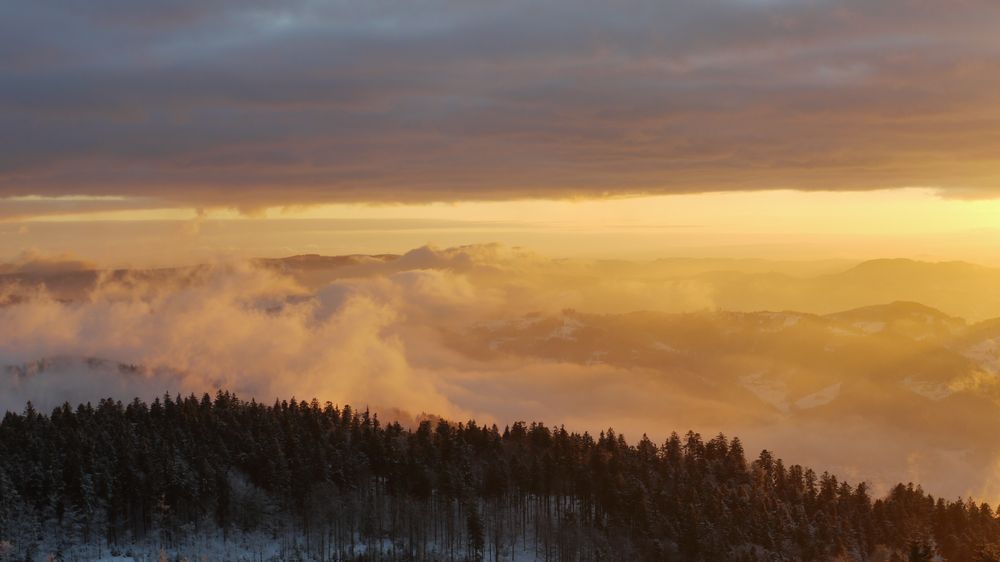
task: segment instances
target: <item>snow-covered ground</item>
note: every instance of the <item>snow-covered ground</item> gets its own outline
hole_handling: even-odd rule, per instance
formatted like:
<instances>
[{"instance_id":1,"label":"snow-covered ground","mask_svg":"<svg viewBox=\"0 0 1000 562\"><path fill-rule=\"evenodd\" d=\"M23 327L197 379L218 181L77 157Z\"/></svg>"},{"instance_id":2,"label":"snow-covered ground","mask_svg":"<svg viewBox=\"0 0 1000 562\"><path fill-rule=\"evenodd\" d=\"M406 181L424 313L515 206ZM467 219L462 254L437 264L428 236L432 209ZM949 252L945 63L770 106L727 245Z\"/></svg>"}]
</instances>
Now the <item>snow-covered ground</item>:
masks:
<instances>
[{"instance_id":1,"label":"snow-covered ground","mask_svg":"<svg viewBox=\"0 0 1000 562\"><path fill-rule=\"evenodd\" d=\"M264 562L351 560L410 559L410 548L404 539L363 537L355 533L353 544L340 549L324 548L319 535L314 534L308 537L304 534L290 531L277 536L269 532L247 532L214 530L209 532L197 532L182 536L173 544L167 545L152 537L126 545L90 544L68 544L64 536L47 536L24 552L8 541L0 541L0 562L21 561L27 553L30 560L39 561L57 560L68 562ZM540 559L538 552L541 545L530 532L527 536L508 535L500 542L496 558L506 562L526 562ZM460 547L444 545L430 541L422 545L418 560L469 560L471 554ZM486 541L484 559L493 560L495 544ZM535 526L533 521L526 524L526 528L531 529Z\"/></svg>"}]
</instances>

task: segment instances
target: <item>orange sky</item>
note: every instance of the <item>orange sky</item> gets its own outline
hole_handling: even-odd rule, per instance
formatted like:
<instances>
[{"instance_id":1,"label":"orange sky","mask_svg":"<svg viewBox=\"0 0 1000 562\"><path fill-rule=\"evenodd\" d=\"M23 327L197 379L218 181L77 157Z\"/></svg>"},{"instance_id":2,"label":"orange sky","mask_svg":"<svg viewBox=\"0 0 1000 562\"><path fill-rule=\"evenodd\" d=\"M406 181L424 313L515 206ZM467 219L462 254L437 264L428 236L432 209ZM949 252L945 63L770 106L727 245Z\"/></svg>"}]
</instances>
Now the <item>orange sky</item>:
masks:
<instances>
[{"instance_id":1,"label":"orange sky","mask_svg":"<svg viewBox=\"0 0 1000 562\"><path fill-rule=\"evenodd\" d=\"M26 251L47 254L69 253L106 264L165 265L233 256L277 256L304 253L330 254L400 252L428 243L442 246L492 242L528 247L551 256L652 258L667 256L754 257L778 259L864 259L878 257L904 257L935 260L960 259L992 264L1000 261L1000 199L945 199L930 190L916 188L867 192L814 192L776 191L698 194L601 199L543 200L401 205L340 204L270 208L250 217L226 210L202 212L187 208L79 213L0 223L3 244L0 259L11 260Z\"/></svg>"}]
</instances>

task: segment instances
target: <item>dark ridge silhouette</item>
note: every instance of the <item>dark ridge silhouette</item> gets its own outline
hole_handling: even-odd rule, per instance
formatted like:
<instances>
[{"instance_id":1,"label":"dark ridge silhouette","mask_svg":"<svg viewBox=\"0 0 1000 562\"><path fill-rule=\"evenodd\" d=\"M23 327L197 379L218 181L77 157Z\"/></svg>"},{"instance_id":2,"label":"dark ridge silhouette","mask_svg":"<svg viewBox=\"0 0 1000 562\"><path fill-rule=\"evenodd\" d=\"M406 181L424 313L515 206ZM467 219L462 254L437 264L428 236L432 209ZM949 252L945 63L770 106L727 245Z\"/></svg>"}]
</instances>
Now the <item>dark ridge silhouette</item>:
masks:
<instances>
[{"instance_id":1,"label":"dark ridge silhouette","mask_svg":"<svg viewBox=\"0 0 1000 562\"><path fill-rule=\"evenodd\" d=\"M913 484L895 486L885 498L872 498L865 483L853 485L797 465L787 466L767 450L748 463L739 439L720 435L707 440L692 432L657 445L644 437L632 445L611 429L595 436L521 422L502 429L477 424L423 421L415 430L380 422L375 415L316 401L278 401L268 406L221 391L214 396L157 399L148 405L137 399L127 405L110 399L71 408L68 403L43 416L29 404L22 414L8 413L0 424L0 552L5 560L62 559L80 545L95 545L113 552L144 541L169 550L202 533L229 540L255 532L290 546L271 559L338 560L509 560L526 550L539 560L923 560L936 555L952 561L995 561L1000 543L1000 522L990 505L933 498Z\"/></svg>"}]
</instances>

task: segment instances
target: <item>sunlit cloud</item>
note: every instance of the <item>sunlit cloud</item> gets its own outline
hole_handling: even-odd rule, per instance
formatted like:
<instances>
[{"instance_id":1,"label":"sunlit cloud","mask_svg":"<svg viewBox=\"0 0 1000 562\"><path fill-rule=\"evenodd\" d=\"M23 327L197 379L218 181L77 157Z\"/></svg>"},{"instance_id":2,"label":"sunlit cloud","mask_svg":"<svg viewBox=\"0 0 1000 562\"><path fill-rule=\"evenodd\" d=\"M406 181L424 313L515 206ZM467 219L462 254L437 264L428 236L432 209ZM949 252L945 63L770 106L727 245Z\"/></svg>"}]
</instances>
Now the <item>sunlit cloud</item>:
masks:
<instances>
[{"instance_id":1,"label":"sunlit cloud","mask_svg":"<svg viewBox=\"0 0 1000 562\"><path fill-rule=\"evenodd\" d=\"M954 198L993 197L1000 186L1000 142L995 133L1000 113L995 2L737 2L733 1L588 3L560 1L542 3L431 2L413 5L343 2L154 2L139 9L117 1L97 2L82 10L71 1L0 8L0 129L0 197L88 195L141 199L144 208L231 208L251 215L269 207L346 202L411 202L602 197L620 195L771 189L858 190L922 186ZM3 204L6 217L47 212L26 199ZM74 212L131 207L126 201L75 201Z\"/></svg>"}]
</instances>

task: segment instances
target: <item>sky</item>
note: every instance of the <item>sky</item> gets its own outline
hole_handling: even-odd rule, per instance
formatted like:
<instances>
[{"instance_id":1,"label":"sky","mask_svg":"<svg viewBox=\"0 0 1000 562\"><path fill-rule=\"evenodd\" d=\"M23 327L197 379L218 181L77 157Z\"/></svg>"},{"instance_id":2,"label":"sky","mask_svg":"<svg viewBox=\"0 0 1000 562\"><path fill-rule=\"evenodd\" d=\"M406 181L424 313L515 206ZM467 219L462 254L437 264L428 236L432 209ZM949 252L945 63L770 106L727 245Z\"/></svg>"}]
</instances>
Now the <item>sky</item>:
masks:
<instances>
[{"instance_id":1,"label":"sky","mask_svg":"<svg viewBox=\"0 0 1000 562\"><path fill-rule=\"evenodd\" d=\"M255 217L282 210L315 216L332 204L410 204L401 214L442 214L425 203L516 202L506 205L462 207L468 218L518 215L525 201L564 201L686 193L788 190L846 192L917 187L942 201L1000 196L1000 78L996 26L1000 5L987 0L942 3L917 0L669 0L503 2L427 0L408 2L165 0L150 2L56 0L42 3L4 3L0 17L0 221L120 212L117 218L222 212ZM702 211L765 207L776 202L766 193L758 198L713 198L702 201ZM595 216L586 206L541 206L530 212ZM823 228L849 221L854 210L841 206ZM356 216L386 216L385 210L361 207ZM845 200L860 213L870 199ZM673 203L657 199L653 207L667 213Z\"/></svg>"},{"instance_id":2,"label":"sky","mask_svg":"<svg viewBox=\"0 0 1000 562\"><path fill-rule=\"evenodd\" d=\"M896 257L936 261L961 260L1000 266L1000 199L947 199L923 188L860 192L806 192L794 190L662 195L564 200L547 199L410 204L341 203L266 210L252 216L224 209L199 212L183 208L96 212L46 216L0 222L0 261L13 261L30 254L54 256L69 254L109 267L159 267L216 261L229 257L275 257L311 253L327 255L401 253L426 244L440 247L495 243L528 248L551 257L650 259L669 257L758 258L776 260L857 260Z\"/></svg>"}]
</instances>

